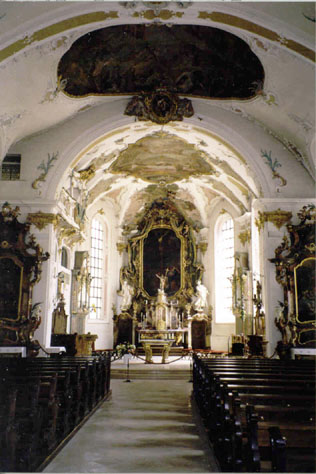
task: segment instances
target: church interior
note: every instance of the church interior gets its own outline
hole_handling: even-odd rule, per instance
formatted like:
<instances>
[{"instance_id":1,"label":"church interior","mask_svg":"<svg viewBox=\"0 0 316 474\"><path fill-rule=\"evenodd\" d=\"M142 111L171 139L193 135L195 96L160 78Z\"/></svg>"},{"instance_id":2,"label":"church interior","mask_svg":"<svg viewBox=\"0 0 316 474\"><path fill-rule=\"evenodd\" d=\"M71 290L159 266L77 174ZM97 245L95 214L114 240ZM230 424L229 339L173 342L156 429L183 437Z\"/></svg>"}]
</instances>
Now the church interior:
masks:
<instances>
[{"instance_id":1,"label":"church interior","mask_svg":"<svg viewBox=\"0 0 316 474\"><path fill-rule=\"evenodd\" d=\"M242 471L315 472L315 357L316 353L315 286L315 177L315 2L293 2L131 1L0 2L0 78L1 90L0 131L0 370L4 383L0 394L7 400L0 411L0 444L6 455L0 457L0 467L6 471L43 471L49 459L75 431L111 398L110 380L136 364L135 376L152 378L152 385L169 374L168 384L186 382L191 372L194 402L218 464L206 467L200 464L201 472ZM175 360L186 363L183 375L171 366ZM25 432L35 434L25 450ZM64 472L106 472L103 465L87 471ZM158 472L145 465L138 472ZM180 472L177 466L168 465L168 472ZM189 462L187 472L197 472ZM291 462L293 452L300 460Z\"/></svg>"}]
</instances>

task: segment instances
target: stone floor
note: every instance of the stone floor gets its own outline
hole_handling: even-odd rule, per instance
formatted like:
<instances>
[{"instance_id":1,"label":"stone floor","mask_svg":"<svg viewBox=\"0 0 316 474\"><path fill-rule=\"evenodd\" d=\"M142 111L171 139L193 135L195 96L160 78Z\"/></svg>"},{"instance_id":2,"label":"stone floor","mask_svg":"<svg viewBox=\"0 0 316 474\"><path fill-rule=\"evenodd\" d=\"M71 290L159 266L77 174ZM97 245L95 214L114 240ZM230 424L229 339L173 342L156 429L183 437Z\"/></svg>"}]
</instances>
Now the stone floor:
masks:
<instances>
[{"instance_id":1,"label":"stone floor","mask_svg":"<svg viewBox=\"0 0 316 474\"><path fill-rule=\"evenodd\" d=\"M44 472L84 473L125 473L134 472L143 473L220 472L202 426L194 402L191 397L192 387L189 375L189 361L182 360L174 364L166 364L148 365L138 359L130 360L129 373L130 382L126 382L126 365L121 361L115 361L112 367L114 379L111 381L112 395L111 399L103 403L85 424L44 470Z\"/></svg>"}]
</instances>

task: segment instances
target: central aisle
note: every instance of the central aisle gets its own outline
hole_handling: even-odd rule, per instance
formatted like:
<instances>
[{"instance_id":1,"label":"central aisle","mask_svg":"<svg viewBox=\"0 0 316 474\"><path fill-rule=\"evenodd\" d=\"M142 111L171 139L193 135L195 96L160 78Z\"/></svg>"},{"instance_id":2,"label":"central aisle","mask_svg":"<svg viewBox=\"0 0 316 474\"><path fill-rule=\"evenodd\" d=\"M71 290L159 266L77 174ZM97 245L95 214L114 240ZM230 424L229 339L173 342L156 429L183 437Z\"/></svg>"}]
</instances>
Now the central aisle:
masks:
<instances>
[{"instance_id":1,"label":"central aisle","mask_svg":"<svg viewBox=\"0 0 316 474\"><path fill-rule=\"evenodd\" d=\"M194 406L191 405L192 386L185 374L182 380L172 378L172 371L169 371L170 377L156 380L134 379L130 384L122 379L111 380L112 399L105 402L101 406L47 467L44 472L126 473L131 472L147 473L182 472L220 472L202 428L200 428L199 419Z\"/></svg>"}]
</instances>

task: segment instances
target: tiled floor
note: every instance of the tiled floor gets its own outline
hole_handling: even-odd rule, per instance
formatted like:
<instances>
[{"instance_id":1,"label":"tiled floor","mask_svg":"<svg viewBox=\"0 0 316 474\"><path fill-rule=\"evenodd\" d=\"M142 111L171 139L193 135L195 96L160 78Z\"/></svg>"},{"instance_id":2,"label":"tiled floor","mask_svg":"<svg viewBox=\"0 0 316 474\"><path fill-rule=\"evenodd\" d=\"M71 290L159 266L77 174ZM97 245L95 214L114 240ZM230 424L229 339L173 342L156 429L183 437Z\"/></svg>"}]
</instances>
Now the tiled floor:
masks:
<instances>
[{"instance_id":1,"label":"tiled floor","mask_svg":"<svg viewBox=\"0 0 316 474\"><path fill-rule=\"evenodd\" d=\"M159 365L156 380L149 376L156 367L134 361L130 365L131 383L124 382L126 377L112 380L112 398L101 406L47 467L44 472L126 473L133 472L145 473L220 472L202 427L194 405L191 401L192 384L187 377L188 371L184 370L182 379L178 376L182 364ZM119 361L113 364L113 369L125 369L123 362ZM188 362L184 362L183 368L188 369ZM143 376L138 378L137 374L142 371Z\"/></svg>"}]
</instances>

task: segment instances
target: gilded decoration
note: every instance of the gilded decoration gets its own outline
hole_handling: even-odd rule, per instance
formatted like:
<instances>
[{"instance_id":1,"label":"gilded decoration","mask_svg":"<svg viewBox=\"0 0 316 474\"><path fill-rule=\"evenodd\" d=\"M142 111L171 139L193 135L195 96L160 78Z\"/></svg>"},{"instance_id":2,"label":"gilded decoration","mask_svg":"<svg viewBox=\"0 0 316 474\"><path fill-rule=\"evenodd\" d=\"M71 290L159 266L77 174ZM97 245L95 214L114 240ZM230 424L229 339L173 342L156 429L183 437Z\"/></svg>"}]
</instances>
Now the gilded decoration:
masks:
<instances>
[{"instance_id":1,"label":"gilded decoration","mask_svg":"<svg viewBox=\"0 0 316 474\"><path fill-rule=\"evenodd\" d=\"M254 322L253 326L254 334L258 336L265 336L265 314L262 307L263 307L262 296L262 286L261 284L258 280L256 283L256 293L253 297L253 302L256 308L254 318Z\"/></svg>"},{"instance_id":2,"label":"gilded decoration","mask_svg":"<svg viewBox=\"0 0 316 474\"><path fill-rule=\"evenodd\" d=\"M199 18L204 19L208 19L212 21L230 25L235 27L263 37L269 40L280 43L287 48L294 51L303 56L315 62L315 52L303 45L291 39L284 38L274 31L250 21L227 13L216 11L213 12L201 11L199 13Z\"/></svg>"},{"instance_id":3,"label":"gilded decoration","mask_svg":"<svg viewBox=\"0 0 316 474\"><path fill-rule=\"evenodd\" d=\"M58 222L58 217L56 214L50 213L44 213L40 211L36 213L29 213L27 217L27 223L34 225L37 229L42 230L48 225L52 223L55 227L56 226Z\"/></svg>"},{"instance_id":4,"label":"gilded decoration","mask_svg":"<svg viewBox=\"0 0 316 474\"><path fill-rule=\"evenodd\" d=\"M156 299L159 288L163 285L163 294L166 301L161 302L162 305L173 300L177 300L184 311L186 304L191 301L197 282L202 279L204 268L197 260L195 239L193 233L195 229L189 225L172 200L164 199L159 199L147 205L137 224L137 232L128 241L128 265L121 268L121 285L129 286L134 289L131 305L134 309L135 314L145 313Z\"/></svg>"},{"instance_id":5,"label":"gilded decoration","mask_svg":"<svg viewBox=\"0 0 316 474\"><path fill-rule=\"evenodd\" d=\"M208 246L208 243L203 241L197 244L196 248L200 250L202 252L203 256L207 250Z\"/></svg>"},{"instance_id":6,"label":"gilded decoration","mask_svg":"<svg viewBox=\"0 0 316 474\"><path fill-rule=\"evenodd\" d=\"M36 241L34 235L29 233L30 223L21 223L16 219L20 213L19 207L13 209L9 203L5 201L0 212L0 272L1 276L0 299L0 345L25 345L31 352L35 343L32 339L34 331L40 324L41 320L39 303L32 304L32 293L34 284L41 279L42 263L49 258L49 254L44 252L40 245Z\"/></svg>"},{"instance_id":7,"label":"gilded decoration","mask_svg":"<svg viewBox=\"0 0 316 474\"><path fill-rule=\"evenodd\" d=\"M85 169L78 171L79 175L79 179L83 181L87 182L92 179L95 175L96 171L96 166L93 164L90 165L90 166Z\"/></svg>"},{"instance_id":8,"label":"gilded decoration","mask_svg":"<svg viewBox=\"0 0 316 474\"><path fill-rule=\"evenodd\" d=\"M31 36L20 39L0 50L0 62L15 54L32 44L63 33L81 26L119 18L119 13L116 11L97 11L75 16L50 25L33 32ZM219 12L213 12L201 11L198 18L206 19L240 28L270 40L282 43L288 48L309 59L315 62L315 52L303 45L291 39L286 39L284 44L284 38L282 38L275 32L249 21L230 14ZM191 2L183 2L182 5L190 6ZM155 8L153 8L154 14L159 14ZM134 2L125 2L130 6ZM177 16L181 16L181 12L177 12ZM162 15L165 16L164 12Z\"/></svg>"},{"instance_id":9,"label":"gilded decoration","mask_svg":"<svg viewBox=\"0 0 316 474\"><path fill-rule=\"evenodd\" d=\"M161 124L165 124L171 121L182 121L184 117L190 117L194 115L193 107L191 101L187 99L181 99L175 94L162 90L157 90L153 92L132 97L125 110L124 115L135 116L140 120L146 121L149 120L155 123Z\"/></svg>"},{"instance_id":10,"label":"gilded decoration","mask_svg":"<svg viewBox=\"0 0 316 474\"><path fill-rule=\"evenodd\" d=\"M214 169L207 161L207 155L195 146L172 134L165 132L156 132L156 133L143 137L135 143L128 146L111 165L108 170L110 173L117 174L130 175L155 184L169 184L181 180L187 179L193 176L210 175L214 174Z\"/></svg>"},{"instance_id":11,"label":"gilded decoration","mask_svg":"<svg viewBox=\"0 0 316 474\"><path fill-rule=\"evenodd\" d=\"M275 258L269 260L276 266L276 280L282 285L284 293L284 302L280 302L281 311L282 313L279 319L281 333L296 335L287 339L286 344L291 346L300 345L311 347L315 338L316 327L315 312L315 302L316 298L315 289L315 264L316 260L315 249L315 222L316 218L315 205L311 204L303 207L297 214L300 223L296 225L288 224L286 225L289 236L284 236L282 242L275 250ZM279 349L285 344L283 340L279 342Z\"/></svg>"},{"instance_id":12,"label":"gilded decoration","mask_svg":"<svg viewBox=\"0 0 316 474\"><path fill-rule=\"evenodd\" d=\"M146 19L149 20L159 19L164 20L164 21L169 20L175 17L180 18L183 16L183 12L174 12L170 10L164 9L158 11L151 9L147 10L146 10L139 12L134 12L133 17L137 18L141 17Z\"/></svg>"},{"instance_id":13,"label":"gilded decoration","mask_svg":"<svg viewBox=\"0 0 316 474\"><path fill-rule=\"evenodd\" d=\"M284 211L279 208L278 210L274 211L269 211L264 213L268 222L272 222L277 229L279 229L283 226L291 221L292 217L292 213L289 211Z\"/></svg>"},{"instance_id":14,"label":"gilded decoration","mask_svg":"<svg viewBox=\"0 0 316 474\"><path fill-rule=\"evenodd\" d=\"M125 251L127 250L128 246L126 243L121 242L117 242L116 246L118 251L120 255Z\"/></svg>"},{"instance_id":15,"label":"gilded decoration","mask_svg":"<svg viewBox=\"0 0 316 474\"><path fill-rule=\"evenodd\" d=\"M87 13L63 20L57 23L52 24L34 32L31 37L27 36L11 44L0 51L0 61L2 61L25 48L34 42L38 42L72 29L85 25L110 19L118 18L118 12L114 11L106 12L102 11Z\"/></svg>"},{"instance_id":16,"label":"gilded decoration","mask_svg":"<svg viewBox=\"0 0 316 474\"><path fill-rule=\"evenodd\" d=\"M247 229L243 231L238 234L238 237L240 241L243 246L247 243L250 243L251 239L251 231L249 227L248 229Z\"/></svg>"},{"instance_id":17,"label":"gilded decoration","mask_svg":"<svg viewBox=\"0 0 316 474\"><path fill-rule=\"evenodd\" d=\"M315 322L316 307L315 306L316 301L315 298L315 290L316 274L315 270L316 261L315 257L308 257L300 262L294 269L295 296L296 316L297 321L302 324Z\"/></svg>"},{"instance_id":18,"label":"gilded decoration","mask_svg":"<svg viewBox=\"0 0 316 474\"><path fill-rule=\"evenodd\" d=\"M72 97L82 97L90 95L116 95L120 94L133 95L146 93L163 89L178 95L208 98L227 99L231 98L248 99L255 96L261 89L252 90L254 82L263 86L264 78L264 70L262 64L246 42L237 36L224 30L200 25L159 24L154 23L150 24L138 23L138 24L110 26L89 32L77 39L62 57L58 66L58 76L68 80L63 92ZM170 106L168 96L160 97L163 109ZM151 109L160 108L159 104L153 103ZM148 10L148 14L155 15L154 10Z\"/></svg>"},{"instance_id":19,"label":"gilded decoration","mask_svg":"<svg viewBox=\"0 0 316 474\"><path fill-rule=\"evenodd\" d=\"M76 243L80 243L85 240L84 236L81 230L68 222L58 213L55 228L57 236L57 240L59 248L61 248L62 242L65 242L66 246L73 247Z\"/></svg>"},{"instance_id":20,"label":"gilded decoration","mask_svg":"<svg viewBox=\"0 0 316 474\"><path fill-rule=\"evenodd\" d=\"M284 211L279 208L275 211L263 211L265 212L258 211L258 216L255 220L255 223L257 227L259 232L264 228L265 221L266 222L272 222L274 225L278 230L283 226L287 224L291 221L292 217L292 213L289 211Z\"/></svg>"}]
</instances>

